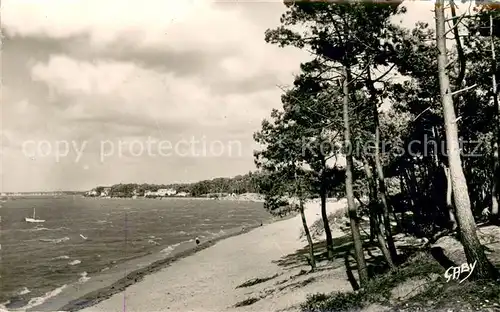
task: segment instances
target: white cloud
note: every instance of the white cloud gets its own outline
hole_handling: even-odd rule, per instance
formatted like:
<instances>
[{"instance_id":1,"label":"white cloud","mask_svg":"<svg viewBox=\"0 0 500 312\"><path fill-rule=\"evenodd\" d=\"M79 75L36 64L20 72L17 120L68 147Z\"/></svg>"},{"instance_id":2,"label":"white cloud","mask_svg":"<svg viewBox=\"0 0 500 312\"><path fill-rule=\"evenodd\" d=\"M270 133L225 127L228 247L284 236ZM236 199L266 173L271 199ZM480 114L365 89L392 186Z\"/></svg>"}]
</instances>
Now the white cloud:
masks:
<instances>
[{"instance_id":1,"label":"white cloud","mask_svg":"<svg viewBox=\"0 0 500 312\"><path fill-rule=\"evenodd\" d=\"M59 0L46 1L30 0L4 0L2 13L3 21L11 32L23 35L45 34L52 37L61 38L83 34L88 34L97 40L106 41L116 39L116 36L122 34L128 30L137 28L143 32L145 25L152 26L156 29L167 29L172 22L184 19L194 8L207 7L201 1L180 1L166 0L150 1L146 4L136 1L109 0L105 1L91 0L75 0L71 1Z\"/></svg>"},{"instance_id":2,"label":"white cloud","mask_svg":"<svg viewBox=\"0 0 500 312\"><path fill-rule=\"evenodd\" d=\"M105 61L89 62L79 61L63 55L51 57L47 63L37 63L32 68L32 79L43 82L60 94L66 96L69 107L64 113L65 118L98 117L107 117L119 119L122 114L128 114L140 119L163 123L168 122L184 122L186 127L221 126L238 126L243 122L260 120L267 115L269 106L279 102L279 90L273 86L266 90L244 95L214 95L201 79L193 77L180 78L172 74L146 69L131 63Z\"/></svg>"}]
</instances>

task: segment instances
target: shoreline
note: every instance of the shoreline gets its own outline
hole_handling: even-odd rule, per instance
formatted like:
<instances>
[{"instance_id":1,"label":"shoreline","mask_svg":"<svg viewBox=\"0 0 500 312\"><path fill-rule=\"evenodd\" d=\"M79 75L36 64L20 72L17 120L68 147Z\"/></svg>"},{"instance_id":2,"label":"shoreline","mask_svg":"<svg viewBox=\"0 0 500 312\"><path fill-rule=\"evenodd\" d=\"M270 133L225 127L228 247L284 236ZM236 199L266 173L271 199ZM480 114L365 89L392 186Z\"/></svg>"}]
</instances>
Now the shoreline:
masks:
<instances>
[{"instance_id":1,"label":"shoreline","mask_svg":"<svg viewBox=\"0 0 500 312\"><path fill-rule=\"evenodd\" d=\"M236 257L244 257L253 262L255 250L258 244L266 243L259 238L262 234L281 228L275 235L288 237L278 245L273 241L274 256L255 268L254 272L269 270L269 265L280 257L295 251L304 246L298 234L301 226L300 216L293 214L282 218L274 217L265 221L262 226L258 224L228 229L223 234L209 238L198 246L193 246L194 242L183 242L176 246L171 253L167 254L157 252L121 263L104 272L100 272L90 276L90 280L82 284L76 283L69 284L62 292L50 298L35 306L20 309L24 311L77 311L81 310L92 311L109 302L116 302L117 298L124 300L120 294L127 295L155 276L163 275L167 272L177 271L173 268L183 268L186 261L190 262L194 259L204 262L220 261L226 251L223 246L229 246L233 249L234 242L238 241L237 246L243 252ZM311 225L318 215L315 211L317 207L317 201L311 200L306 205L315 209L306 209L308 216L308 221ZM178 279L168 276L167 280L184 283L185 278ZM187 271L188 281L190 276L198 277L193 269ZM215 256L206 257L207 251L210 255L214 250L222 251ZM334 206L329 208L338 209L339 202L333 198ZM243 278L247 273L237 273L237 279ZM284 246L292 247L286 252ZM149 296L146 291L143 296ZM217 277L221 277L221 271ZM243 253L247 253L246 258Z\"/></svg>"},{"instance_id":2,"label":"shoreline","mask_svg":"<svg viewBox=\"0 0 500 312\"><path fill-rule=\"evenodd\" d=\"M317 264L322 268L312 274L305 274L310 268L300 254L307 243L300 236L302 221L299 214L276 222L272 222L237 233L242 235L227 235L209 243L204 248L184 253L174 261L165 260L169 265L163 265L155 270L146 270L139 280L129 282L128 287L115 290L112 295L99 302L83 302L87 306L81 312L120 312L125 310L136 311L194 311L251 312L288 310L305 301L308 294L329 291L344 291L350 288L343 264L332 268L327 262ZM313 201L306 204L306 218L311 224L319 218L319 204ZM335 201L327 206L327 213L346 208L344 201ZM67 304L64 308L82 309L83 305L76 302L71 302L72 307ZM346 235L340 230L334 229L332 233L335 238ZM241 285L256 280L260 281L250 287Z\"/></svg>"},{"instance_id":3,"label":"shoreline","mask_svg":"<svg viewBox=\"0 0 500 312\"><path fill-rule=\"evenodd\" d=\"M166 255L160 251L123 262L106 271L102 271L90 277L90 280L82 284L74 283L63 286L63 290L55 296L49 298L40 304L27 308L8 310L6 311L78 311L98 304L116 294L125 291L125 289L134 284L141 281L144 277L155 273L167 267L177 261L195 254L214 245L223 240L246 233L262 226L258 225L252 225L242 229L242 227L227 229L225 233L211 238L197 246L193 246L194 243L188 241L179 243L171 253ZM263 226L279 221L271 220L262 224ZM165 249L172 246L162 248Z\"/></svg>"},{"instance_id":4,"label":"shoreline","mask_svg":"<svg viewBox=\"0 0 500 312\"><path fill-rule=\"evenodd\" d=\"M118 199L125 200L142 200L140 199L149 200L207 200L232 201L249 202L264 203L265 201L261 199L238 198L226 197L219 198L201 197L178 197L174 196L166 197L159 197L155 198L141 197L134 198L130 197L85 197L83 198L96 199L94 200L104 199L108 199L114 200Z\"/></svg>"},{"instance_id":5,"label":"shoreline","mask_svg":"<svg viewBox=\"0 0 500 312\"><path fill-rule=\"evenodd\" d=\"M93 204L89 207L112 207L116 202L125 209L135 212L139 210L131 207L151 206L166 218L172 217L167 210L160 212L165 205L198 207L227 207L232 210L229 217L223 209L213 210L221 216L213 219L210 213L204 213L209 219L202 218L191 224L190 220L193 214L181 209L175 210L179 218L184 218L186 222L181 222L172 229L169 225L172 220L160 221L154 212L148 218L155 221L154 227L142 226L141 232L135 233L132 250L128 253L122 242L123 238L119 232L107 245L108 240L104 234L104 239L83 233L90 238L88 244L81 240L77 233L64 226L60 226L57 220L49 220L45 224L33 226L21 221L24 214L15 219L11 227L3 230L12 234L5 243L10 243L20 245L16 242L27 240L25 249L40 253L26 267L11 260L9 273L5 280L7 283L0 304L0 311L54 311L72 301L85 296L94 291L108 287L123 278L127 274L147 267L158 261L173 257L189 249L199 250L194 241L195 236L199 236L203 247L208 242L243 233L242 228L252 228L271 221L270 215L261 213L262 205L250 203L220 203L203 200L193 201L189 199L154 202L143 200L127 203L121 199L110 201L92 201L82 198L79 202ZM106 217L99 212L94 220L90 218L84 227L94 230L102 228L102 232L96 232L95 236L106 233L111 224L122 217L122 210L117 208L117 214L111 213ZM25 206L25 200L7 206L9 212L15 212L14 217L20 214L13 208ZM15 249L11 249L10 259L23 259ZM250 207L248 211L235 209L239 207ZM107 254L100 258L101 248ZM63 203L73 200L70 196ZM17 265L20 273L15 274ZM22 273L27 278L20 278ZM23 235L17 236L16 231ZM108 216L114 214L114 219Z\"/></svg>"}]
</instances>

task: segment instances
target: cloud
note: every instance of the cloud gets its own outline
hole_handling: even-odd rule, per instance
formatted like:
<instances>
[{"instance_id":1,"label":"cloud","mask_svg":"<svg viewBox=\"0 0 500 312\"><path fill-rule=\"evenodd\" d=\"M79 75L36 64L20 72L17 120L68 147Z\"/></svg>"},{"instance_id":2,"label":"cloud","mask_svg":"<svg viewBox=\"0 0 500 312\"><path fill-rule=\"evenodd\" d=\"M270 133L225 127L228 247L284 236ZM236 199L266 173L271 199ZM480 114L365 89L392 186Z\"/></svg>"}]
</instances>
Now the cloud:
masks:
<instances>
[{"instance_id":1,"label":"cloud","mask_svg":"<svg viewBox=\"0 0 500 312\"><path fill-rule=\"evenodd\" d=\"M148 1L147 5L139 1L109 0L105 1L93 0L77 0L73 1L57 0L40 2L35 0L5 0L3 4L2 21L6 27L7 33L12 35L31 36L44 36L61 39L76 36L88 36L95 48L103 48L118 41L136 46L182 51L196 49L201 47L205 50L220 50L234 43L241 43L241 33L254 33L251 28L257 28L246 19L242 19L238 11L229 12L217 9L212 1L188 0L183 1L171 0L154 0ZM179 41L184 44L178 46Z\"/></svg>"},{"instance_id":2,"label":"cloud","mask_svg":"<svg viewBox=\"0 0 500 312\"><path fill-rule=\"evenodd\" d=\"M60 96L65 96L68 100L64 116L67 119L104 118L144 120L144 124L167 123L185 123L186 127L221 126L227 127L236 126L242 123L263 118L270 104L274 101L279 101L279 90L273 86L245 95L230 94L224 95L215 94L202 79L194 77L177 77L171 73L150 70L129 62L100 61L90 62L76 60L64 55L51 56L47 63L35 63L31 71L33 80L46 83L51 91Z\"/></svg>"},{"instance_id":3,"label":"cloud","mask_svg":"<svg viewBox=\"0 0 500 312\"><path fill-rule=\"evenodd\" d=\"M194 180L238 174L253 168L252 150L254 146L252 136L271 109L280 105L280 91L275 85L290 84L300 62L308 57L307 53L290 49L281 49L264 42L264 30L275 27L284 8L282 3L228 5L209 1L150 1L146 4L138 1L49 1L5 0L2 4L2 29L6 37L4 55L6 62L4 71L3 114L6 118L2 125L10 144L4 151L4 190L90 187L96 184L136 181L166 183L170 181ZM235 157L151 157L147 155L136 157L129 155L107 157L105 164L99 161L99 141L144 140L150 138L174 142L192 138L226 142L236 141L242 144L242 155ZM27 140L55 142L63 140L80 144L89 142L79 162L74 162L75 154L59 161L49 157L31 159L23 154L20 147ZM26 183L29 176L37 176Z\"/></svg>"}]
</instances>

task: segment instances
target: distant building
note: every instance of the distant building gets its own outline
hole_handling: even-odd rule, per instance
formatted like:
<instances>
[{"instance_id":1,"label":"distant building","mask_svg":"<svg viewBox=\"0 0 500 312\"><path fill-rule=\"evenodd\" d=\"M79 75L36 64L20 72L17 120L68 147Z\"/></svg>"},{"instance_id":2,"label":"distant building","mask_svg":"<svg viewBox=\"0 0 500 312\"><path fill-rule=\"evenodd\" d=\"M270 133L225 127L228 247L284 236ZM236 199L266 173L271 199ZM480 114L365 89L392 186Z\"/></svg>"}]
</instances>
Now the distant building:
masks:
<instances>
[{"instance_id":1,"label":"distant building","mask_svg":"<svg viewBox=\"0 0 500 312\"><path fill-rule=\"evenodd\" d=\"M105 187L107 188L104 188L102 192L100 194L101 197L106 197L110 196L111 188L109 187Z\"/></svg>"},{"instance_id":2,"label":"distant building","mask_svg":"<svg viewBox=\"0 0 500 312\"><path fill-rule=\"evenodd\" d=\"M99 195L98 192L94 189L88 192L89 197L90 196L97 196Z\"/></svg>"},{"instance_id":3,"label":"distant building","mask_svg":"<svg viewBox=\"0 0 500 312\"><path fill-rule=\"evenodd\" d=\"M181 197L185 197L189 196L189 193L185 192L180 192L176 194L177 196Z\"/></svg>"},{"instance_id":4,"label":"distant building","mask_svg":"<svg viewBox=\"0 0 500 312\"><path fill-rule=\"evenodd\" d=\"M147 190L146 190L144 194L144 197L147 197L158 196L158 193L153 191Z\"/></svg>"},{"instance_id":5,"label":"distant building","mask_svg":"<svg viewBox=\"0 0 500 312\"><path fill-rule=\"evenodd\" d=\"M159 189L157 192L158 196L171 196L176 195L177 191L174 189Z\"/></svg>"}]
</instances>

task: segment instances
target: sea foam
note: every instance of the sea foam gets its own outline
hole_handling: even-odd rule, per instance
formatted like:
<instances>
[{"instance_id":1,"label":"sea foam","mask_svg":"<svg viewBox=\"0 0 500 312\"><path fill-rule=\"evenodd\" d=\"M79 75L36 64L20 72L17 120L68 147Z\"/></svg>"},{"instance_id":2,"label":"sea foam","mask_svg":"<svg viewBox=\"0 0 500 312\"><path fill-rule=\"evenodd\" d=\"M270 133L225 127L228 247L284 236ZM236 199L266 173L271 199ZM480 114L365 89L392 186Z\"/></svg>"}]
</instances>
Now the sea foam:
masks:
<instances>
[{"instance_id":1,"label":"sea foam","mask_svg":"<svg viewBox=\"0 0 500 312\"><path fill-rule=\"evenodd\" d=\"M66 284L64 285L49 292L48 292L42 296L33 298L29 300L28 304L19 309L12 310L15 311L25 311L39 305L44 303L47 300L61 293L67 286Z\"/></svg>"}]
</instances>

